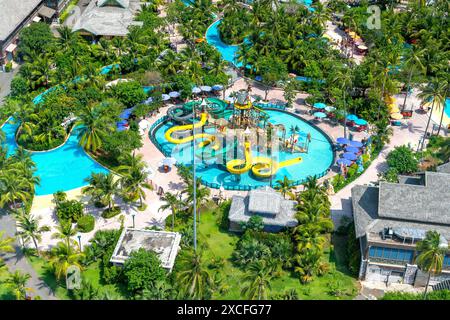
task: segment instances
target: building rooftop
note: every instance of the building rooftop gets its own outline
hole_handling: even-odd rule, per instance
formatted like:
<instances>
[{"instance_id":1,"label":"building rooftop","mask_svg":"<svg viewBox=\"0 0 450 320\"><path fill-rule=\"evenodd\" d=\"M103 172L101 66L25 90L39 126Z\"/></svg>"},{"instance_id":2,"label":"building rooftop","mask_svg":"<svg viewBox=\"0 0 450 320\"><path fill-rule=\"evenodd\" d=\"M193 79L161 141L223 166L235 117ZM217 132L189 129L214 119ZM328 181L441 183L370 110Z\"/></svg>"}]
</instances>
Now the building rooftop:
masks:
<instances>
[{"instance_id":1,"label":"building rooftop","mask_svg":"<svg viewBox=\"0 0 450 320\"><path fill-rule=\"evenodd\" d=\"M171 270L173 267L178 250L181 238L180 234L175 232L171 232L148 230L142 230L127 228L122 231L122 233L117 244L110 261L117 264L123 264L130 256L131 252L143 248L148 251L152 251L156 253L161 261L161 267Z\"/></svg>"},{"instance_id":2,"label":"building rooftop","mask_svg":"<svg viewBox=\"0 0 450 320\"><path fill-rule=\"evenodd\" d=\"M352 194L353 214L354 214L356 237L361 237L367 234L377 235L386 228L391 228L397 230L408 230L412 232L415 230L421 234L429 230L436 230L448 240L450 237L450 174L431 172L427 172L423 174L424 176L424 185L417 184L417 181L412 180L412 184L405 183L401 184L396 184L381 182L379 187L361 186L356 186L351 190Z\"/></svg>"},{"instance_id":3,"label":"building rooftop","mask_svg":"<svg viewBox=\"0 0 450 320\"><path fill-rule=\"evenodd\" d=\"M246 197L236 195L232 197L232 201L229 213L229 220L232 222L240 223L248 221L251 216L256 215L261 216L265 225L268 225L284 227L292 227L297 225L297 221L295 217L296 210L295 209L296 201L286 200L281 196L281 194L270 188L250 190Z\"/></svg>"},{"instance_id":4,"label":"building rooftop","mask_svg":"<svg viewBox=\"0 0 450 320\"><path fill-rule=\"evenodd\" d=\"M82 31L90 33L97 36L125 36L128 32L128 28L131 26L142 26L142 22L136 21L134 19L141 7L140 0L110 0L96 1L92 0L80 17L73 26L73 31Z\"/></svg>"},{"instance_id":5,"label":"building rooftop","mask_svg":"<svg viewBox=\"0 0 450 320\"><path fill-rule=\"evenodd\" d=\"M450 158L448 162L437 167L437 172L445 173L450 174Z\"/></svg>"},{"instance_id":6,"label":"building rooftop","mask_svg":"<svg viewBox=\"0 0 450 320\"><path fill-rule=\"evenodd\" d=\"M0 0L0 41L6 40L11 33L24 21L26 17L30 14L41 4L42 0Z\"/></svg>"}]
</instances>

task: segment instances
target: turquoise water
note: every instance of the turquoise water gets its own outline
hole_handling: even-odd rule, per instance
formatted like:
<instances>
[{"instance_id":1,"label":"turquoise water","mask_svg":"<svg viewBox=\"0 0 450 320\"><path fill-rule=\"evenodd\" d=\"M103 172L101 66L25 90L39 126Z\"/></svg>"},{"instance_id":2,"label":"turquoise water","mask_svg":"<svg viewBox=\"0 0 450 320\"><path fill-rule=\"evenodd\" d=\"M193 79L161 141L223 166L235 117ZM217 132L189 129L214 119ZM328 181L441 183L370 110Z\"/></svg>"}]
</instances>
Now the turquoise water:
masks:
<instances>
[{"instance_id":1,"label":"turquoise water","mask_svg":"<svg viewBox=\"0 0 450 320\"><path fill-rule=\"evenodd\" d=\"M282 124L288 129L293 125L299 127L302 132L300 140L305 139L308 132L312 138L308 153L293 153L281 151L278 155L278 161L282 161L301 156L304 160L297 164L287 167L281 168L273 178L273 182L286 176L290 179L296 181L306 179L308 176L319 175L326 171L332 164L333 160L333 153L331 145L324 134L306 122L288 113L274 110L266 110L270 117L269 122L275 124ZM242 174L238 182L236 176L228 172L221 165L220 167L210 160L202 163L199 158L196 158L197 170L198 176L207 183L221 185L229 188L243 186L248 186L253 187L270 185L270 179L261 179L254 177L251 171ZM164 135L167 130L174 125L172 122L167 122L156 130L154 135L164 151L171 155L175 145L166 141ZM192 143L188 143L182 154L174 154L173 156L177 158L178 162L187 165L192 164ZM240 146L238 153L238 158L243 158L242 153L242 146ZM253 156L257 156L258 154L255 147L252 152ZM214 129L207 129L206 133L214 133Z\"/></svg>"},{"instance_id":2,"label":"turquoise water","mask_svg":"<svg viewBox=\"0 0 450 320\"><path fill-rule=\"evenodd\" d=\"M109 171L90 158L79 144L77 136L78 132L78 128L75 128L65 144L59 148L52 151L44 152L33 152L31 156L37 167L37 171L35 175L40 177L40 185L36 186L36 195L48 195L60 190L66 191L87 185L84 179L90 176L92 172L99 173L108 173ZM8 148L8 156L12 155L18 147L15 141L15 133L19 124L14 124L11 119L1 128L5 133L6 137L6 141L2 144Z\"/></svg>"},{"instance_id":3,"label":"turquoise water","mask_svg":"<svg viewBox=\"0 0 450 320\"><path fill-rule=\"evenodd\" d=\"M215 47L219 51L221 55L224 60L232 63L238 68L242 67L242 63L236 61L237 53L239 49L239 45L229 45L225 43L221 40L220 34L218 26L222 20L218 20L209 27L206 34L206 38L207 42Z\"/></svg>"},{"instance_id":4,"label":"turquoise water","mask_svg":"<svg viewBox=\"0 0 450 320\"><path fill-rule=\"evenodd\" d=\"M446 98L445 107L445 112L448 118L449 117L450 119L450 98Z\"/></svg>"}]
</instances>

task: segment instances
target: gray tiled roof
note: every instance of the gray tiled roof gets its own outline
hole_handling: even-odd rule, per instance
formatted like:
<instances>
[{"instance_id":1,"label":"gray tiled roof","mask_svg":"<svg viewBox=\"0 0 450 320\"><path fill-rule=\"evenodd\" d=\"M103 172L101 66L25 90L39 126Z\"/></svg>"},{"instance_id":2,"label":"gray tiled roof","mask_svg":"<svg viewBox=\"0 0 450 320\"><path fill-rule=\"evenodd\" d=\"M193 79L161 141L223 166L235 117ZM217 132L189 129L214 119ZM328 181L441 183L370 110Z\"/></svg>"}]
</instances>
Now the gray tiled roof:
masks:
<instances>
[{"instance_id":1,"label":"gray tiled roof","mask_svg":"<svg viewBox=\"0 0 450 320\"><path fill-rule=\"evenodd\" d=\"M284 226L292 227L297 225L297 221L295 217L296 210L295 209L296 201L288 200L283 199L276 191L271 190L260 190L252 190L247 197L235 195L232 197L232 201L229 212L229 221L238 223L245 222L253 215L257 214L261 216L265 225ZM258 212L254 211L256 207L253 208L253 210L249 210L250 206L251 196L256 191L267 191L270 198L275 198L275 196L280 196L279 201L279 209L274 216L267 216L267 209L260 207L264 211ZM256 194L258 198L262 194L257 192Z\"/></svg>"},{"instance_id":2,"label":"gray tiled roof","mask_svg":"<svg viewBox=\"0 0 450 320\"><path fill-rule=\"evenodd\" d=\"M449 162L448 162L437 167L437 171L442 173L446 173L450 174L450 160L449 158Z\"/></svg>"},{"instance_id":3,"label":"gray tiled roof","mask_svg":"<svg viewBox=\"0 0 450 320\"><path fill-rule=\"evenodd\" d=\"M249 201L248 210L251 212L272 215L277 215L280 211L281 203L283 199L279 193L275 192L271 189L267 190L261 189L257 189L249 192Z\"/></svg>"},{"instance_id":4,"label":"gray tiled roof","mask_svg":"<svg viewBox=\"0 0 450 320\"><path fill-rule=\"evenodd\" d=\"M380 217L422 222L425 221L444 224L450 224L450 175L432 172L426 172L425 177L425 186L382 182L381 181L379 189L379 202L378 213Z\"/></svg>"},{"instance_id":5,"label":"gray tiled roof","mask_svg":"<svg viewBox=\"0 0 450 320\"><path fill-rule=\"evenodd\" d=\"M99 7L96 3L96 1L91 1L90 3L73 27L73 31L86 31L98 36L125 36L128 32L128 28L133 25L142 25L142 22L136 21L134 19L139 10L141 5L139 0L129 0L129 5L127 8L123 8L115 6L109 6Z\"/></svg>"},{"instance_id":6,"label":"gray tiled roof","mask_svg":"<svg viewBox=\"0 0 450 320\"><path fill-rule=\"evenodd\" d=\"M25 19L30 13L38 7L42 0L0 0L0 41L4 41Z\"/></svg>"},{"instance_id":7,"label":"gray tiled roof","mask_svg":"<svg viewBox=\"0 0 450 320\"><path fill-rule=\"evenodd\" d=\"M407 228L425 230L436 230L447 239L450 239L450 174L431 172L425 172L424 177L425 185L409 184L396 184L381 182L380 187L358 186L352 187L352 201L356 235L358 238L363 236L367 233L375 233L377 234L385 228Z\"/></svg>"}]
</instances>

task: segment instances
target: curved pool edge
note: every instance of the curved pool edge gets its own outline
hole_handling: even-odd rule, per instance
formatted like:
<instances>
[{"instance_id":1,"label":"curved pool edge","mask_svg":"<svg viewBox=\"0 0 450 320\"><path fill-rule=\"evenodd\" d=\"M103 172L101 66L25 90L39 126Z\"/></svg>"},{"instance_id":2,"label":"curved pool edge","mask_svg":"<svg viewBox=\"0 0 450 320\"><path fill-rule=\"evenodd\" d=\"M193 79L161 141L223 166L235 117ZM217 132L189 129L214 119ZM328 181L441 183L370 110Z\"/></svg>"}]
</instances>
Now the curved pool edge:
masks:
<instances>
[{"instance_id":1,"label":"curved pool edge","mask_svg":"<svg viewBox=\"0 0 450 320\"><path fill-rule=\"evenodd\" d=\"M322 129L315 124L304 118L299 115L289 111L280 109L267 107L269 108L264 108L264 110L271 110L281 112L287 114L296 118L302 121L312 127L325 137L327 141L330 145L332 155L332 159L329 165L325 170L318 174L312 175L318 179L324 177L328 174L335 163L336 159L336 151L334 146L335 144L331 137ZM154 122L148 131L148 135L150 140L165 157L169 157L170 153L166 152L161 146L155 137L154 133L162 126L171 120L167 115L165 115ZM222 187L226 190L233 191L248 191L260 188L263 186L250 186L248 185L236 187L237 186L231 186L215 183L211 183L202 179L200 181L204 186L215 189ZM291 186L298 186L304 184L309 176L300 182L292 183ZM178 167L181 165L177 163L176 166ZM271 187L275 187L274 185Z\"/></svg>"}]
</instances>

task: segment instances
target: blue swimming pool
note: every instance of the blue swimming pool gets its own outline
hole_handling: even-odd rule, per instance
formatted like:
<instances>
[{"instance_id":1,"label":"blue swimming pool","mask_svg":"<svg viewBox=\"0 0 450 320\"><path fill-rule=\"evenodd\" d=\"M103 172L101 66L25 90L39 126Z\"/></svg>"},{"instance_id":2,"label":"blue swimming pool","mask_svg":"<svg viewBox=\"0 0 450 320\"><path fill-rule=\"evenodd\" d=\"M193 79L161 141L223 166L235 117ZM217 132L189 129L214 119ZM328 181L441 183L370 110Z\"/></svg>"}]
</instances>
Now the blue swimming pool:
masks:
<instances>
[{"instance_id":1,"label":"blue swimming pool","mask_svg":"<svg viewBox=\"0 0 450 320\"><path fill-rule=\"evenodd\" d=\"M48 195L60 190L66 191L87 185L84 179L90 176L92 172L99 173L107 173L109 171L88 156L78 142L77 134L79 129L75 128L65 144L54 150L46 152L33 152L31 156L37 167L36 176L40 176L40 185L36 186L36 195ZM15 133L19 125L11 119L0 129L5 132L6 138L5 142L2 144L8 148L8 156L14 153L17 148L15 137Z\"/></svg>"},{"instance_id":2,"label":"blue swimming pool","mask_svg":"<svg viewBox=\"0 0 450 320\"><path fill-rule=\"evenodd\" d=\"M445 107L445 112L448 118L449 117L450 119L450 98L446 98Z\"/></svg>"},{"instance_id":3,"label":"blue swimming pool","mask_svg":"<svg viewBox=\"0 0 450 320\"><path fill-rule=\"evenodd\" d=\"M303 181L309 176L319 176L325 174L333 162L334 156L331 144L325 134L315 127L298 117L290 113L277 110L267 110L269 117L269 122L275 125L282 124L288 129L292 126L298 126L302 133L300 139L306 139L306 134L310 132L312 140L310 144L308 153L293 153L286 151L280 151L277 157L279 162L301 156L303 160L299 163L285 167L280 169L272 179L274 182L287 176L291 180L296 181L298 184ZM240 182L236 176L230 173L222 166L210 161L201 162L200 159L196 158L197 170L198 175L202 180L204 184L218 188L222 185L227 189L245 189L270 185L270 180L257 178L249 171L240 175ZM168 142L164 136L165 132L175 124L169 121L162 124L151 133L164 153L168 155L172 155L181 163L187 165L192 164L192 143L186 143L186 149L181 153L171 154L176 145ZM259 155L255 147L251 150L254 157ZM242 157L242 146L239 146L238 158ZM207 129L206 133L214 133L214 129Z\"/></svg>"}]
</instances>

